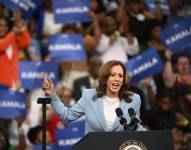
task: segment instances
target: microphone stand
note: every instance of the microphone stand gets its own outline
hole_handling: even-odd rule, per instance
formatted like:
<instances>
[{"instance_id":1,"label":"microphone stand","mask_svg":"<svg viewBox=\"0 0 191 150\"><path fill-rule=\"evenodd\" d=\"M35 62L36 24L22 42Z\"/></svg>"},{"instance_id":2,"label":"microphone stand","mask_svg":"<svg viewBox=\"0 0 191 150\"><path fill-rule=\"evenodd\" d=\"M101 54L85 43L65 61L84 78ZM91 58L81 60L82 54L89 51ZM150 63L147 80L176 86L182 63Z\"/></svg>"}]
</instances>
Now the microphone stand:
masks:
<instances>
[{"instance_id":1,"label":"microphone stand","mask_svg":"<svg viewBox=\"0 0 191 150\"><path fill-rule=\"evenodd\" d=\"M132 130L130 131L135 131L138 127L139 120L136 118L135 119L131 119L131 121L128 125L128 129Z\"/></svg>"},{"instance_id":2,"label":"microphone stand","mask_svg":"<svg viewBox=\"0 0 191 150\"><path fill-rule=\"evenodd\" d=\"M38 104L42 104L42 132L43 136L42 139L42 150L46 150L46 104L50 104L51 98L38 98L37 103Z\"/></svg>"},{"instance_id":3,"label":"microphone stand","mask_svg":"<svg viewBox=\"0 0 191 150\"><path fill-rule=\"evenodd\" d=\"M123 117L122 118L121 116L119 121L122 126L123 124L124 130L128 130L128 128L129 128L127 124L127 120Z\"/></svg>"}]
</instances>

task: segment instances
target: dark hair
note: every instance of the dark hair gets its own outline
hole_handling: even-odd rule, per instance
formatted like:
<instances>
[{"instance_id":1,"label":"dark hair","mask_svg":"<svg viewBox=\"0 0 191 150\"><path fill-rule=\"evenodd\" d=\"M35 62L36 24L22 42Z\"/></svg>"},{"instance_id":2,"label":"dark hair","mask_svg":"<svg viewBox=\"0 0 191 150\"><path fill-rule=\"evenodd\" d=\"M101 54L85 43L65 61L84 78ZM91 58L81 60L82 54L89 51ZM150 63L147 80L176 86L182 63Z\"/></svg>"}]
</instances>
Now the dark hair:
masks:
<instances>
[{"instance_id":1,"label":"dark hair","mask_svg":"<svg viewBox=\"0 0 191 150\"><path fill-rule=\"evenodd\" d=\"M8 31L10 31L12 27L13 23L12 23L11 19L3 15L0 15L0 20L4 20L6 23L8 27Z\"/></svg>"},{"instance_id":2,"label":"dark hair","mask_svg":"<svg viewBox=\"0 0 191 150\"><path fill-rule=\"evenodd\" d=\"M3 136L3 137L5 141L4 146L3 144L2 150L9 150L10 146L10 145L7 134L2 130L0 130L0 135ZM1 144L2 144L2 143L1 142Z\"/></svg>"},{"instance_id":3,"label":"dark hair","mask_svg":"<svg viewBox=\"0 0 191 150\"><path fill-rule=\"evenodd\" d=\"M178 57L176 59L176 63L178 63L179 58L183 57L188 59L190 63L190 58L189 57L186 53L182 52L183 53L179 53L176 57Z\"/></svg>"},{"instance_id":4,"label":"dark hair","mask_svg":"<svg viewBox=\"0 0 191 150\"><path fill-rule=\"evenodd\" d=\"M160 101L164 98L167 97L171 100L171 97L168 91L164 90L162 91L160 91L157 95L157 100Z\"/></svg>"},{"instance_id":5,"label":"dark hair","mask_svg":"<svg viewBox=\"0 0 191 150\"><path fill-rule=\"evenodd\" d=\"M127 0L127 4L132 3L132 4L141 3L141 0Z\"/></svg>"},{"instance_id":6,"label":"dark hair","mask_svg":"<svg viewBox=\"0 0 191 150\"><path fill-rule=\"evenodd\" d=\"M111 60L101 67L99 74L99 78L98 82L99 84L97 88L96 89L97 93L94 97L93 99L95 100L96 98L103 97L105 95L106 91L106 84L109 77L111 73L111 69L113 66L120 65L122 67L123 71L123 77L124 75L123 83L119 92L119 97L120 99L124 99L127 102L131 102L131 99L129 98L132 94L132 93L128 91L127 79L126 75L126 71L125 67L122 63L122 62L115 60Z\"/></svg>"},{"instance_id":7,"label":"dark hair","mask_svg":"<svg viewBox=\"0 0 191 150\"><path fill-rule=\"evenodd\" d=\"M27 134L27 136L29 140L32 144L37 144L37 141L36 143L38 135L40 132L41 130L42 132L42 127L40 126L36 126L31 128L30 128Z\"/></svg>"},{"instance_id":8,"label":"dark hair","mask_svg":"<svg viewBox=\"0 0 191 150\"><path fill-rule=\"evenodd\" d=\"M156 27L160 26L162 29L162 25L161 21L160 21L156 19L151 19L146 22L148 22L146 26L146 34L147 38L146 36L147 40L149 40L153 37L151 37L151 33Z\"/></svg>"}]
</instances>

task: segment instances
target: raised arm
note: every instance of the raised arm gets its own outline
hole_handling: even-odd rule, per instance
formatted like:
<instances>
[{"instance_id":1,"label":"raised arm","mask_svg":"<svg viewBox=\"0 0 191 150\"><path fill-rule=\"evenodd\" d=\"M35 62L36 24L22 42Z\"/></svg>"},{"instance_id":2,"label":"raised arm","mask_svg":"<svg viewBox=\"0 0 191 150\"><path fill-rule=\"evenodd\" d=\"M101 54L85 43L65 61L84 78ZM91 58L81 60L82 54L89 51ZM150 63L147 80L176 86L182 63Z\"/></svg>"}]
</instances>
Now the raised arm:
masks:
<instances>
[{"instance_id":1,"label":"raised arm","mask_svg":"<svg viewBox=\"0 0 191 150\"><path fill-rule=\"evenodd\" d=\"M44 91L45 95L51 98L51 105L55 111L63 120L67 122L72 121L77 119L83 115L84 115L85 111L85 107L84 96L82 96L82 97L76 104L69 108L69 107L64 106L64 105L61 101L59 97L56 95L55 90L53 83L50 78L46 75L44 75L44 80L42 86L42 90Z\"/></svg>"},{"instance_id":2,"label":"raised arm","mask_svg":"<svg viewBox=\"0 0 191 150\"><path fill-rule=\"evenodd\" d=\"M172 87L176 80L176 75L173 71L171 60L171 55L172 55L170 51L166 51L165 56L166 54L167 61L166 61L162 75L164 82L167 87Z\"/></svg>"}]
</instances>

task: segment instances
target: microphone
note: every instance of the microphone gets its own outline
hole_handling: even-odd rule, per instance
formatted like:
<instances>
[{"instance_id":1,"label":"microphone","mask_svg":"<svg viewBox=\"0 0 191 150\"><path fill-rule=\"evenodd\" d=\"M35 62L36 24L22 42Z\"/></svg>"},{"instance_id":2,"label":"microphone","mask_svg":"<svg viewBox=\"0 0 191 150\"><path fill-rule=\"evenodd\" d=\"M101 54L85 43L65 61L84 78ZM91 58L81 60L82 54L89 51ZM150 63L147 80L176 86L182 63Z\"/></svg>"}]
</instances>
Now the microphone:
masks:
<instances>
[{"instance_id":1,"label":"microphone","mask_svg":"<svg viewBox=\"0 0 191 150\"><path fill-rule=\"evenodd\" d=\"M127 130L128 128L127 121L123 116L123 110L122 112L121 108L116 108L115 112L116 110L116 113L117 117L118 116L120 120L119 121L122 126L123 124L124 130Z\"/></svg>"},{"instance_id":2,"label":"microphone","mask_svg":"<svg viewBox=\"0 0 191 150\"><path fill-rule=\"evenodd\" d=\"M141 120L137 119L135 111L133 108L129 108L128 111L129 115L131 119L131 121L129 125L130 126L132 130L136 130L138 126L138 124L140 121Z\"/></svg>"}]
</instances>

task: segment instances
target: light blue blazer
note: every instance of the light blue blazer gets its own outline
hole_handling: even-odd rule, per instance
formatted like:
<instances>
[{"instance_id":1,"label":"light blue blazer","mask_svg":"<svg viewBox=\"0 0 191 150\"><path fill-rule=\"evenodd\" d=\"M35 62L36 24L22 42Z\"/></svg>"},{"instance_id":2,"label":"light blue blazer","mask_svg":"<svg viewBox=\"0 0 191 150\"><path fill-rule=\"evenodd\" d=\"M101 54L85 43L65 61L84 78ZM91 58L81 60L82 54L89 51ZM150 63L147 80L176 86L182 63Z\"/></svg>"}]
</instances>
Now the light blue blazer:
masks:
<instances>
[{"instance_id":1,"label":"light blue blazer","mask_svg":"<svg viewBox=\"0 0 191 150\"><path fill-rule=\"evenodd\" d=\"M111 130L106 129L106 123L104 115L103 104L103 97L97 98L94 102L93 97L96 93L96 89L85 89L82 94L82 96L77 103L72 106L71 108L65 107L63 103L61 102L59 98L55 93L50 96L51 100L51 105L56 112L64 121L69 122L75 120L84 115L85 115L85 135L89 132L94 132L113 131L122 131L124 130L123 126L119 123L119 118L117 117L113 126ZM138 119L140 115L140 111L139 111L141 103L140 96L134 93L131 97L132 101L128 103L123 100L120 101L120 107L124 113L124 117L127 119L127 123L130 123L130 117L128 113L128 108L133 108L136 113ZM145 129L139 124L137 131L144 131Z\"/></svg>"}]
</instances>

